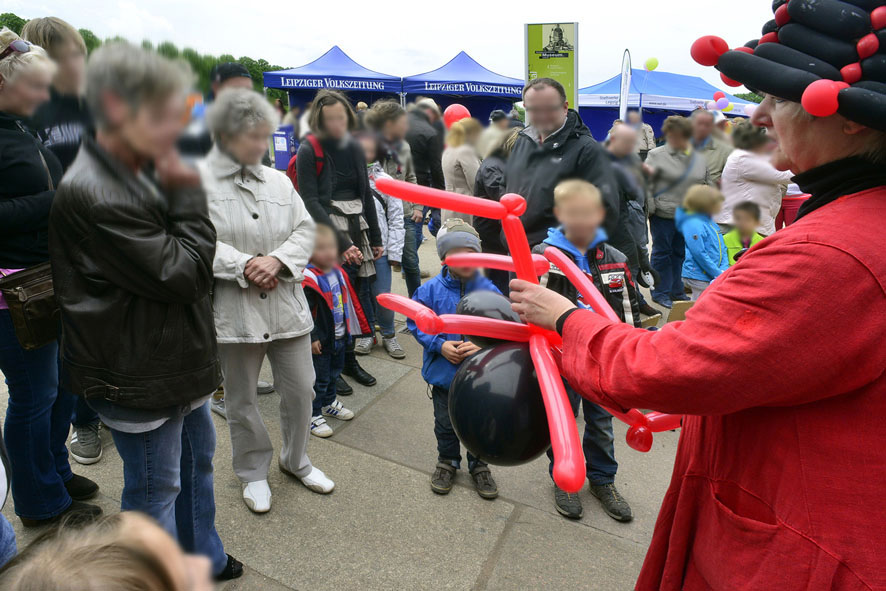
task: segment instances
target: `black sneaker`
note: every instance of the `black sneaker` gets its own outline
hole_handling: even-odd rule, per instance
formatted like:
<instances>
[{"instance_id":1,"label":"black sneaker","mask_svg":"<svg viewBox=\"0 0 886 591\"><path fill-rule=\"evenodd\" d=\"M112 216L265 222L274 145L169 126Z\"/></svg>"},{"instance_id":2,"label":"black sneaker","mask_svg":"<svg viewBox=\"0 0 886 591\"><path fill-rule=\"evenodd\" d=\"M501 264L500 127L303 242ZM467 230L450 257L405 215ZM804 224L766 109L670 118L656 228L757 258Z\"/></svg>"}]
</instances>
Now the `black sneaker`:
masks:
<instances>
[{"instance_id":1,"label":"black sneaker","mask_svg":"<svg viewBox=\"0 0 886 591\"><path fill-rule=\"evenodd\" d=\"M570 519L580 519L583 514L583 508L579 496L575 494L568 493L555 485L555 505L558 513Z\"/></svg>"},{"instance_id":2,"label":"black sneaker","mask_svg":"<svg viewBox=\"0 0 886 591\"><path fill-rule=\"evenodd\" d=\"M340 375L336 381L336 394L339 396L349 396L353 394L353 389Z\"/></svg>"},{"instance_id":3,"label":"black sneaker","mask_svg":"<svg viewBox=\"0 0 886 591\"><path fill-rule=\"evenodd\" d=\"M630 507L626 500L620 494L614 484L595 485L591 484L590 489L591 493L599 500L605 512L612 518L621 522L628 522L632 520L632 512Z\"/></svg>"},{"instance_id":4,"label":"black sneaker","mask_svg":"<svg viewBox=\"0 0 886 591\"><path fill-rule=\"evenodd\" d=\"M649 317L654 316L660 313L657 309L654 308L645 301L640 304L639 310L642 315Z\"/></svg>"},{"instance_id":5,"label":"black sneaker","mask_svg":"<svg viewBox=\"0 0 886 591\"><path fill-rule=\"evenodd\" d=\"M214 577L215 581L218 582L232 580L241 577L243 574L243 564L229 554L227 554L228 559L224 569Z\"/></svg>"},{"instance_id":6,"label":"black sneaker","mask_svg":"<svg viewBox=\"0 0 886 591\"><path fill-rule=\"evenodd\" d=\"M373 376L364 370L355 359L346 364L342 372L343 375L353 378L362 386L369 387L376 385L377 381Z\"/></svg>"},{"instance_id":7,"label":"black sneaker","mask_svg":"<svg viewBox=\"0 0 886 591\"><path fill-rule=\"evenodd\" d=\"M96 496L99 490L99 486L94 482L87 478L75 474L72 478L65 483L65 487L69 495L76 501L84 501L92 498Z\"/></svg>"},{"instance_id":8,"label":"black sneaker","mask_svg":"<svg viewBox=\"0 0 886 591\"><path fill-rule=\"evenodd\" d=\"M22 524L26 527L38 527L52 524L64 519L66 526L78 527L91 523L97 519L102 515L102 509L95 505L85 503L77 500L73 500L70 506L64 511L58 515L45 519L32 519L24 517L20 517Z\"/></svg>"},{"instance_id":9,"label":"black sneaker","mask_svg":"<svg viewBox=\"0 0 886 591\"><path fill-rule=\"evenodd\" d=\"M456 472L456 468L448 463L442 462L438 462L431 479L431 488L434 493L442 495L448 494L451 491Z\"/></svg>"},{"instance_id":10,"label":"black sneaker","mask_svg":"<svg viewBox=\"0 0 886 591\"><path fill-rule=\"evenodd\" d=\"M498 494L497 486L492 476L489 468L485 465L478 465L471 471L471 475L474 482L475 488L479 496L485 499L491 500L497 498Z\"/></svg>"}]
</instances>

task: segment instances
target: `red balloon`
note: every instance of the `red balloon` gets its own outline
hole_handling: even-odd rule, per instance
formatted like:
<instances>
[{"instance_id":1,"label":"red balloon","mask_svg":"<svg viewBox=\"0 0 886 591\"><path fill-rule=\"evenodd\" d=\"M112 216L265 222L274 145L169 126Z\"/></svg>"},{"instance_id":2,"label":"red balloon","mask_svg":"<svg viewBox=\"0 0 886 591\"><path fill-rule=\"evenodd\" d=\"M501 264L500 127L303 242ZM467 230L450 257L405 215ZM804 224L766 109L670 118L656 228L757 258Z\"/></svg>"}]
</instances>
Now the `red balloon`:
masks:
<instances>
[{"instance_id":1,"label":"red balloon","mask_svg":"<svg viewBox=\"0 0 886 591\"><path fill-rule=\"evenodd\" d=\"M774 43L778 43L779 41L777 33L773 31L762 36L759 41L758 45L763 45L761 44L773 42Z\"/></svg>"},{"instance_id":2,"label":"red balloon","mask_svg":"<svg viewBox=\"0 0 886 591\"><path fill-rule=\"evenodd\" d=\"M755 53L754 52L752 48L744 46L740 46L735 48L732 50L746 53L751 54Z\"/></svg>"},{"instance_id":3,"label":"red balloon","mask_svg":"<svg viewBox=\"0 0 886 591\"><path fill-rule=\"evenodd\" d=\"M600 292L587 277L563 252L556 248L547 247L543 255L558 267L581 294L586 304L591 306L596 313L616 322L621 320Z\"/></svg>"},{"instance_id":4,"label":"red balloon","mask_svg":"<svg viewBox=\"0 0 886 591\"><path fill-rule=\"evenodd\" d=\"M838 82L826 79L821 79L810 84L805 90L802 96L801 103L803 107L809 114L819 117L825 117L833 115L837 112L839 106L838 99L838 94L841 89Z\"/></svg>"},{"instance_id":5,"label":"red balloon","mask_svg":"<svg viewBox=\"0 0 886 591\"><path fill-rule=\"evenodd\" d=\"M448 130L452 125L452 124L462 119L470 117L471 115L468 109L460 104L456 103L449 106L444 110L443 117L445 126Z\"/></svg>"},{"instance_id":6,"label":"red balloon","mask_svg":"<svg viewBox=\"0 0 886 591\"><path fill-rule=\"evenodd\" d=\"M849 84L853 84L862 79L862 69L860 63L855 63L846 65L840 70L843 81Z\"/></svg>"},{"instance_id":7,"label":"red balloon","mask_svg":"<svg viewBox=\"0 0 886 591\"><path fill-rule=\"evenodd\" d=\"M641 425L632 425L628 430L626 434L626 441L631 448L643 452L647 452L651 449L653 440L652 432L650 431L648 427Z\"/></svg>"},{"instance_id":8,"label":"red balloon","mask_svg":"<svg viewBox=\"0 0 886 591\"><path fill-rule=\"evenodd\" d=\"M714 101L718 101L719 99L726 98L726 94L722 91L718 91L713 94L713 97Z\"/></svg>"},{"instance_id":9,"label":"red balloon","mask_svg":"<svg viewBox=\"0 0 886 591\"><path fill-rule=\"evenodd\" d=\"M646 418L648 422L649 429L653 432L659 432L673 430L681 427L682 421L682 415L665 414L654 411L647 414Z\"/></svg>"},{"instance_id":10,"label":"red balloon","mask_svg":"<svg viewBox=\"0 0 886 591\"><path fill-rule=\"evenodd\" d=\"M385 178L379 178L376 183L377 189L382 192L414 203L418 203L432 207L467 213L487 218L499 220L503 219L508 212L507 208L501 203L486 199L470 196L457 194L412 183Z\"/></svg>"},{"instance_id":11,"label":"red balloon","mask_svg":"<svg viewBox=\"0 0 886 591\"><path fill-rule=\"evenodd\" d=\"M870 33L859 40L856 45L856 49L860 59L863 60L875 54L879 49L879 39L874 33Z\"/></svg>"},{"instance_id":12,"label":"red balloon","mask_svg":"<svg viewBox=\"0 0 886 591\"><path fill-rule=\"evenodd\" d=\"M724 74L720 72L720 77L723 83L731 87L736 87L741 86L742 83L734 80L728 77Z\"/></svg>"},{"instance_id":13,"label":"red balloon","mask_svg":"<svg viewBox=\"0 0 886 591\"><path fill-rule=\"evenodd\" d=\"M729 49L728 44L722 38L711 35L701 37L694 42L690 49L690 53L693 59L698 63L704 66L715 66L719 59L719 57Z\"/></svg>"},{"instance_id":14,"label":"red balloon","mask_svg":"<svg viewBox=\"0 0 886 591\"><path fill-rule=\"evenodd\" d=\"M463 267L473 267L515 272L515 267L513 259L506 255L502 255L486 253L461 253L447 256L445 262L448 266ZM550 263L542 255L534 254L532 257L536 275L541 276L548 272L550 268Z\"/></svg>"},{"instance_id":15,"label":"red balloon","mask_svg":"<svg viewBox=\"0 0 886 591\"><path fill-rule=\"evenodd\" d=\"M886 6L881 6L871 11L870 18L872 27L875 31L881 29L886 28Z\"/></svg>"},{"instance_id":16,"label":"red balloon","mask_svg":"<svg viewBox=\"0 0 886 591\"><path fill-rule=\"evenodd\" d=\"M788 12L787 2L776 10L774 15L776 24L779 27L783 26L789 22L790 22L791 18Z\"/></svg>"}]
</instances>

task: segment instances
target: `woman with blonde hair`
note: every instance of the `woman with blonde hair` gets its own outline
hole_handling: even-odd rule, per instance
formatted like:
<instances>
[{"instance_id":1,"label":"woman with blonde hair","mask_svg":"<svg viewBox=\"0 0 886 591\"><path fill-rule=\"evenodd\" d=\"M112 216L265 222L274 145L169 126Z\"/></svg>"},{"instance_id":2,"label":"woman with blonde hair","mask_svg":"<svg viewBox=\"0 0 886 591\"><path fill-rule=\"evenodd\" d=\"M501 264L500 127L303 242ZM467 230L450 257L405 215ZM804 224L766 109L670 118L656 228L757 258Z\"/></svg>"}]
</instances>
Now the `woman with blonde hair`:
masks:
<instances>
[{"instance_id":1,"label":"woman with blonde hair","mask_svg":"<svg viewBox=\"0 0 886 591\"><path fill-rule=\"evenodd\" d=\"M442 162L446 190L464 195L473 195L477 175L481 161L475 146L483 130L482 126L479 121L473 118L466 118L454 123L450 128L446 140L447 146L443 153ZM447 210L442 210L442 222L452 217L457 217L471 223L472 216Z\"/></svg>"}]
</instances>

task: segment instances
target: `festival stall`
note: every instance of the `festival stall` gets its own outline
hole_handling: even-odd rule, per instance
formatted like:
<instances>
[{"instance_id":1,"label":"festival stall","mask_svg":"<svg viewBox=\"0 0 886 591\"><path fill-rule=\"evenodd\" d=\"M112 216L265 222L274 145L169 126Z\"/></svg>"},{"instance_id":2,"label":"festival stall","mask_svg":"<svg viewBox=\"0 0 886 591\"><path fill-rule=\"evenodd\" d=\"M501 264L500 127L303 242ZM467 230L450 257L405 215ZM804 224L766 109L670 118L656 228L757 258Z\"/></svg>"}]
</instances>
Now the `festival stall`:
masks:
<instances>
[{"instance_id":1,"label":"festival stall","mask_svg":"<svg viewBox=\"0 0 886 591\"><path fill-rule=\"evenodd\" d=\"M473 116L485 124L492 110L501 109L509 112L514 102L521 100L523 80L500 75L485 68L463 51L444 65L432 71L403 78L403 92L408 100L414 100L418 97L431 97L443 108L454 103L459 103L467 107Z\"/></svg>"},{"instance_id":2,"label":"festival stall","mask_svg":"<svg viewBox=\"0 0 886 591\"><path fill-rule=\"evenodd\" d=\"M700 107L704 108L719 89L699 77L641 69L632 69L628 108L642 108L644 121L652 126L658 138L664 118L674 114L685 115ZM605 138L614 120L618 118L619 95L621 82L621 73L603 82L579 90L579 113L596 139L601 140ZM743 106L752 103L724 92L733 109L726 116L744 115Z\"/></svg>"},{"instance_id":3,"label":"festival stall","mask_svg":"<svg viewBox=\"0 0 886 591\"><path fill-rule=\"evenodd\" d=\"M370 70L357 63L336 45L314 61L300 67L285 70L265 72L263 76L263 87L288 91L290 105L303 105L310 102L318 90L326 88L344 91L353 102L362 101L370 103L381 98L397 98L401 90L401 78Z\"/></svg>"}]
</instances>

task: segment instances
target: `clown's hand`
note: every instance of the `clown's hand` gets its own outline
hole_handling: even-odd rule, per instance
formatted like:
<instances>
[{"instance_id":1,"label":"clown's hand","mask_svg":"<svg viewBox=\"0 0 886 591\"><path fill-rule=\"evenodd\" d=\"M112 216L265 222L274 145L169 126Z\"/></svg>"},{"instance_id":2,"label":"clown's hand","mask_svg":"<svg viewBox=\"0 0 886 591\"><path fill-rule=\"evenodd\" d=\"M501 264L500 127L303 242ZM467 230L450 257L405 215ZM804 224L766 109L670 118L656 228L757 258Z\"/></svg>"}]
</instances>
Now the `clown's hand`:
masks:
<instances>
[{"instance_id":1,"label":"clown's hand","mask_svg":"<svg viewBox=\"0 0 886 591\"><path fill-rule=\"evenodd\" d=\"M560 294L533 283L517 279L510 281L510 298L512 302L512 308L520 317L522 321L547 329L554 330L558 319L565 312L576 307L574 303Z\"/></svg>"}]
</instances>

